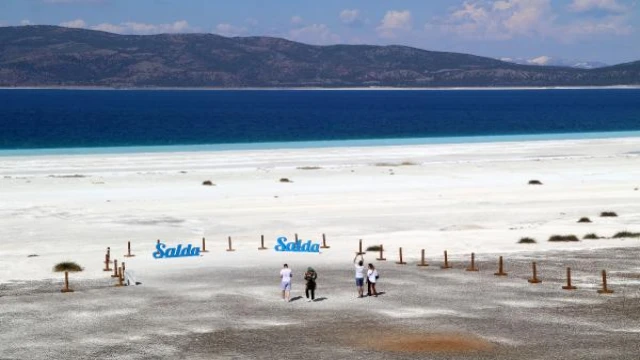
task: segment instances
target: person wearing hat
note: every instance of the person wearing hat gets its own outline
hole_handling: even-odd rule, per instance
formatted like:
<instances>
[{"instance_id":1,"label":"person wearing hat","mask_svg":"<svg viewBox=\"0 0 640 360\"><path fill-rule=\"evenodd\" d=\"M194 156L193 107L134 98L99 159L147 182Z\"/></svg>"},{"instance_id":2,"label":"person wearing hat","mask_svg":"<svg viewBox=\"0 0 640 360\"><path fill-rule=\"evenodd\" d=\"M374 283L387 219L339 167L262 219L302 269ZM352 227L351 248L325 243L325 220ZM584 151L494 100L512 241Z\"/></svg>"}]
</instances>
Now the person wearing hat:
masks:
<instances>
[{"instance_id":1,"label":"person wearing hat","mask_svg":"<svg viewBox=\"0 0 640 360\"><path fill-rule=\"evenodd\" d=\"M304 275L304 280L306 281L305 294L308 302L314 301L315 299L315 294L317 274L313 268L312 267L308 267L308 268ZM310 296L311 293L311 298Z\"/></svg>"}]
</instances>

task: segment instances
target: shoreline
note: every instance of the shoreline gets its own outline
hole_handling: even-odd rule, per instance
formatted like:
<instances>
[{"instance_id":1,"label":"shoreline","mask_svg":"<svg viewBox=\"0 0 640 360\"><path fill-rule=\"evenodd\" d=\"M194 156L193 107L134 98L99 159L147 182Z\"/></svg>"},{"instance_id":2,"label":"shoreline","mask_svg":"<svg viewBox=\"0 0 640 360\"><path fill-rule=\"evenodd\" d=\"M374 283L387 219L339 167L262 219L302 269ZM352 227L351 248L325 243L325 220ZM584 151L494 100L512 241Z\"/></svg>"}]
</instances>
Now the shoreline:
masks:
<instances>
[{"instance_id":1,"label":"shoreline","mask_svg":"<svg viewBox=\"0 0 640 360\"><path fill-rule=\"evenodd\" d=\"M86 90L109 91L365 91L369 90L374 91L452 91L493 90L497 91L512 90L596 90L619 89L640 89L640 84L635 85L619 85L597 86L498 86L494 87L482 86L475 87L471 86L449 87L387 87L383 86L367 87L119 87L97 86L29 86L7 87L0 87L0 90Z\"/></svg>"},{"instance_id":2,"label":"shoreline","mask_svg":"<svg viewBox=\"0 0 640 360\"><path fill-rule=\"evenodd\" d=\"M400 138L378 139L330 140L310 141L245 143L211 144L162 145L132 146L87 147L26 149L0 149L0 158L23 156L28 157L66 155L94 155L127 154L188 153L236 151L285 150L320 149L368 148L406 146L445 145L483 144L500 144L554 141L576 141L640 138L640 131L612 131L610 132L560 133L520 135L486 135L441 137Z\"/></svg>"}]
</instances>

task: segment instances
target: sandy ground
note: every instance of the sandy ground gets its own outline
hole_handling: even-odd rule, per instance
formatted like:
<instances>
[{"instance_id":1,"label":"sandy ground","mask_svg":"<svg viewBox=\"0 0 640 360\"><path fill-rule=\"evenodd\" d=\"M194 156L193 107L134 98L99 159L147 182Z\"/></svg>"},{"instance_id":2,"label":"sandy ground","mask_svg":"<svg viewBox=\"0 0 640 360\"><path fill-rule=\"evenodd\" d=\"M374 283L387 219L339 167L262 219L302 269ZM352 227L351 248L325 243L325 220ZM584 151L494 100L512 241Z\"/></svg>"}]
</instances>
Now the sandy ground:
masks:
<instances>
[{"instance_id":1,"label":"sandy ground","mask_svg":"<svg viewBox=\"0 0 640 360\"><path fill-rule=\"evenodd\" d=\"M75 156L0 157L0 359L295 358L302 356L321 358L426 358L547 359L637 359L639 331L640 239L604 239L550 244L549 235L595 233L606 238L621 230L640 231L640 138L601 140L347 148ZM380 262L382 297L356 300L351 262L360 238L365 245L384 244L389 262ZM298 300L288 304L278 300L278 272L283 261L291 264L297 277L293 295L302 295L301 271L313 265L321 275L318 303ZM151 256L157 238L172 244L197 244L206 236L209 252L202 257L156 260ZM324 232L331 247L318 254L276 253L272 248L278 235L293 238L294 232L317 243ZM142 280L143 286L115 289L101 262L107 248ZM70 275L74 294L59 294L62 276L50 272L53 264L70 259L86 267L84 272ZM438 265L447 249L458 269L416 268L421 249L426 249L428 262ZM600 269L608 269L613 295L596 294ZM566 265L574 268L575 293L561 290ZM538 261L543 284L529 285L530 261ZM474 273L462 271L470 252L475 252L482 271ZM494 277L497 255L505 256L510 277ZM409 265L394 265L400 246ZM258 251L260 234L264 234L269 250ZM227 236L233 236L235 252L226 252ZM128 240L136 257L123 259ZM523 236L536 238L537 244L517 244ZM601 211L615 211L619 217L599 218ZM576 223L584 215L593 223ZM526 185L532 178L544 185ZM200 185L210 179L216 186Z\"/></svg>"}]
</instances>

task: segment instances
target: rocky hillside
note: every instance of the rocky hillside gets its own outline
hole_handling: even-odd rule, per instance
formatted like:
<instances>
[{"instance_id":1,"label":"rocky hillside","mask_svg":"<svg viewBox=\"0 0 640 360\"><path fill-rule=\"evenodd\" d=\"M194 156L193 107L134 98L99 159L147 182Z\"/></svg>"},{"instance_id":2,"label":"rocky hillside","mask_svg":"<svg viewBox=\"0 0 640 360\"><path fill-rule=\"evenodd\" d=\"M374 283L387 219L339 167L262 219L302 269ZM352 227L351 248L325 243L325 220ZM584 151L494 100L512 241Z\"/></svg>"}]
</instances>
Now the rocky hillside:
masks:
<instances>
[{"instance_id":1,"label":"rocky hillside","mask_svg":"<svg viewBox=\"0 0 640 360\"><path fill-rule=\"evenodd\" d=\"M521 65L465 54L427 51L403 46L338 45L330 46L313 46L271 37L249 37L229 38L211 34L169 34L140 36L120 35L97 31L49 26L0 27L0 86L83 86L120 87L317 87L393 86L404 87L486 86L576 86L599 85L640 85L640 62L589 70L560 67L546 67Z\"/></svg>"}]
</instances>

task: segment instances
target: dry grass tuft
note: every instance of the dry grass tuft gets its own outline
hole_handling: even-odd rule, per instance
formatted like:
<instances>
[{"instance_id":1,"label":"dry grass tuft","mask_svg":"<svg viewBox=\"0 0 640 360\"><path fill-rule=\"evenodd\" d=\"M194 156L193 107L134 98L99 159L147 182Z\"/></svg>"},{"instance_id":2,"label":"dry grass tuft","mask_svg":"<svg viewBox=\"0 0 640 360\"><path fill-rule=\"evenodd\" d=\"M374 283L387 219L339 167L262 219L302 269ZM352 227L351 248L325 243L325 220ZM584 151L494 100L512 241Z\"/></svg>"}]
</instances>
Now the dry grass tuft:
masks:
<instances>
[{"instance_id":1,"label":"dry grass tuft","mask_svg":"<svg viewBox=\"0 0 640 360\"><path fill-rule=\"evenodd\" d=\"M62 262L57 264L56 264L53 269L54 272L80 272L84 270L81 266L74 262Z\"/></svg>"},{"instance_id":2,"label":"dry grass tuft","mask_svg":"<svg viewBox=\"0 0 640 360\"><path fill-rule=\"evenodd\" d=\"M587 217L581 217L578 221L578 223L591 223L592 221Z\"/></svg>"},{"instance_id":3,"label":"dry grass tuft","mask_svg":"<svg viewBox=\"0 0 640 360\"><path fill-rule=\"evenodd\" d=\"M301 167L297 167L298 170L318 170L323 168L319 166L303 166Z\"/></svg>"},{"instance_id":4,"label":"dry grass tuft","mask_svg":"<svg viewBox=\"0 0 640 360\"><path fill-rule=\"evenodd\" d=\"M536 243L536 240L532 238L526 237L522 238L517 242L520 244L527 244Z\"/></svg>"},{"instance_id":5,"label":"dry grass tuft","mask_svg":"<svg viewBox=\"0 0 640 360\"><path fill-rule=\"evenodd\" d=\"M281 178L279 181L279 182L284 183L291 183L294 181L289 180L291 179L285 178Z\"/></svg>"}]
</instances>

